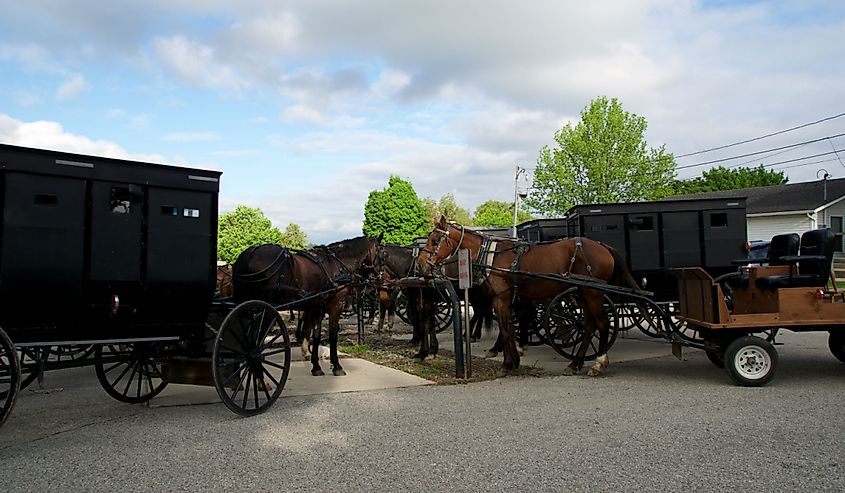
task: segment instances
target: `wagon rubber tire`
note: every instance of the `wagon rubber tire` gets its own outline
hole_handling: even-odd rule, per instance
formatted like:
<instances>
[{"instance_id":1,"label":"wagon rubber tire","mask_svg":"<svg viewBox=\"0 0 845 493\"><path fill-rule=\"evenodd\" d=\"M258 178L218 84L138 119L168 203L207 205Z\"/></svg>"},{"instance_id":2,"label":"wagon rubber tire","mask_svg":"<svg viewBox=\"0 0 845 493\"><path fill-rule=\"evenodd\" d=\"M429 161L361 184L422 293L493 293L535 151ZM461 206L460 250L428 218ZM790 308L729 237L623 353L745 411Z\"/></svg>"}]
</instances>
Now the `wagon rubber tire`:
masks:
<instances>
[{"instance_id":1,"label":"wagon rubber tire","mask_svg":"<svg viewBox=\"0 0 845 493\"><path fill-rule=\"evenodd\" d=\"M17 350L5 332L0 328L0 428L12 411L16 402L17 396L20 390L21 377L21 373Z\"/></svg>"},{"instance_id":2,"label":"wagon rubber tire","mask_svg":"<svg viewBox=\"0 0 845 493\"><path fill-rule=\"evenodd\" d=\"M282 318L274 307L264 301L252 300L243 303L234 308L223 321L214 343L212 358L214 384L218 394L226 407L240 416L253 416L267 411L280 396L287 380L291 362L291 345L289 335Z\"/></svg>"},{"instance_id":3,"label":"wagon rubber tire","mask_svg":"<svg viewBox=\"0 0 845 493\"><path fill-rule=\"evenodd\" d=\"M724 354L719 351L715 350L705 350L705 353L709 361L718 368L725 368Z\"/></svg>"},{"instance_id":4,"label":"wagon rubber tire","mask_svg":"<svg viewBox=\"0 0 845 493\"><path fill-rule=\"evenodd\" d=\"M774 377L778 364L778 355L773 345L764 339L754 336L743 336L730 343L725 350L724 362L728 375L737 385L755 387L766 385Z\"/></svg>"},{"instance_id":5,"label":"wagon rubber tire","mask_svg":"<svg viewBox=\"0 0 845 493\"><path fill-rule=\"evenodd\" d=\"M830 332L828 342L829 348L834 357L836 357L840 362L845 362L845 332Z\"/></svg>"},{"instance_id":6,"label":"wagon rubber tire","mask_svg":"<svg viewBox=\"0 0 845 493\"><path fill-rule=\"evenodd\" d=\"M103 389L113 398L121 402L132 404L142 403L148 401L163 391L167 384L162 375L160 355L161 344L154 342L138 342L140 343L98 345L94 351L95 362L95 373Z\"/></svg>"}]
</instances>

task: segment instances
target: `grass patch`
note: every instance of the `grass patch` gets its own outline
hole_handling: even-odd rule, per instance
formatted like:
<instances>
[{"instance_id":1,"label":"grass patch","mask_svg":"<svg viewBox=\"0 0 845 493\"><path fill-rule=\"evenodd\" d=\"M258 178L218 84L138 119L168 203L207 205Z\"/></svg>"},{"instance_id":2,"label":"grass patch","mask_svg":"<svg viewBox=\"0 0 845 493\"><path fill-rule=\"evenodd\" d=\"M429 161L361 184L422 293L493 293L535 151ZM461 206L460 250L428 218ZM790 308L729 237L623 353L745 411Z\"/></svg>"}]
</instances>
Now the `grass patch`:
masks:
<instances>
[{"instance_id":1,"label":"grass patch","mask_svg":"<svg viewBox=\"0 0 845 493\"><path fill-rule=\"evenodd\" d=\"M517 371L505 372L500 361L476 357L472 358L472 375L470 379L455 378L455 361L453 352L441 349L437 357L429 361L421 361L411 358L419 348L410 345L406 342L375 334L368 334L367 339L368 344L340 346L340 351L371 362L399 370L434 382L438 384L456 384L491 380L507 376L541 376L545 374L544 369L537 367L520 367Z\"/></svg>"}]
</instances>

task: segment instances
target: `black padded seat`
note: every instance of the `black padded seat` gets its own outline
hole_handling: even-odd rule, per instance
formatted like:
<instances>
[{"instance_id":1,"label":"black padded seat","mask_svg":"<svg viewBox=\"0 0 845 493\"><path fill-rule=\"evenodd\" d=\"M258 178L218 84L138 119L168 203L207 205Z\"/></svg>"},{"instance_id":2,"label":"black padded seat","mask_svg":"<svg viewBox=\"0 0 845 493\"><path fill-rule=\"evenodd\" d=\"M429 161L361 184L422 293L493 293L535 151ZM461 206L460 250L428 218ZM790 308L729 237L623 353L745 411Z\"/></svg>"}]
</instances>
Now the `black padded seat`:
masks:
<instances>
[{"instance_id":1,"label":"black padded seat","mask_svg":"<svg viewBox=\"0 0 845 493\"><path fill-rule=\"evenodd\" d=\"M750 263L766 263L771 266L783 265L787 265L781 258L799 255L800 236L796 233L774 235L770 242L768 249L767 257L755 259L750 258L734 261L735 264L746 265ZM735 288L747 288L749 285L749 277L747 272L738 272L726 277L725 280L730 287Z\"/></svg>"},{"instance_id":2,"label":"black padded seat","mask_svg":"<svg viewBox=\"0 0 845 493\"><path fill-rule=\"evenodd\" d=\"M783 256L777 259L785 265L790 265L791 274L763 277L756 279L756 287L763 289L771 289L795 287L808 287L825 286L829 278L833 256L835 234L828 228L805 232L801 237L799 255L793 255ZM796 264L798 268L798 273L793 273Z\"/></svg>"}]
</instances>

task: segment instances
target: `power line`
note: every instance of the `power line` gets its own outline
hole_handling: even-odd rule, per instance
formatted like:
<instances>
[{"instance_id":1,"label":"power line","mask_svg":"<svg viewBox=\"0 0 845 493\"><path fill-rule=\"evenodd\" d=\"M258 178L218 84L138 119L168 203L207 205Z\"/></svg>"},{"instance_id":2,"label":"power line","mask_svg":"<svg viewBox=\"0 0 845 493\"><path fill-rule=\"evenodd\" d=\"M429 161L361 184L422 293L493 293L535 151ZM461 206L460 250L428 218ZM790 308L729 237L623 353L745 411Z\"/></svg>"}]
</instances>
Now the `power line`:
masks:
<instances>
[{"instance_id":1,"label":"power line","mask_svg":"<svg viewBox=\"0 0 845 493\"><path fill-rule=\"evenodd\" d=\"M676 167L676 170L685 169L729 161L742 158L763 154L774 151L778 151L797 147L812 143L819 142L827 139L845 136L845 132L839 134L820 138L802 142L779 147L767 149L760 151L724 158L707 161L693 164Z\"/></svg>"},{"instance_id":2,"label":"power line","mask_svg":"<svg viewBox=\"0 0 845 493\"><path fill-rule=\"evenodd\" d=\"M829 117L776 132L771 133L761 136L729 144L680 155L674 157L681 158L705 153L728 148L752 142L796 130L845 116L845 113L841 113Z\"/></svg>"}]
</instances>

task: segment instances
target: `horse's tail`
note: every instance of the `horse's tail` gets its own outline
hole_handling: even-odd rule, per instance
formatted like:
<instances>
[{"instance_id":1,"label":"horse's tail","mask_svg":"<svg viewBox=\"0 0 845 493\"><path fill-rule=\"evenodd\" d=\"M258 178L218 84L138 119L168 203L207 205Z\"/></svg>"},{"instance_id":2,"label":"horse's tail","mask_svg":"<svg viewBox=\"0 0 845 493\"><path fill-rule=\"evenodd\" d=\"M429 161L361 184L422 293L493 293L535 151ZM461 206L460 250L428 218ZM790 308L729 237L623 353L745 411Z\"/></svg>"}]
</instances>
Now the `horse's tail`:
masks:
<instances>
[{"instance_id":1,"label":"horse's tail","mask_svg":"<svg viewBox=\"0 0 845 493\"><path fill-rule=\"evenodd\" d=\"M611 284L638 290L640 290L640 288L629 268L626 261L618 251L611 246L604 243L601 243L613 257L614 263L613 271L609 280Z\"/></svg>"}]
</instances>

